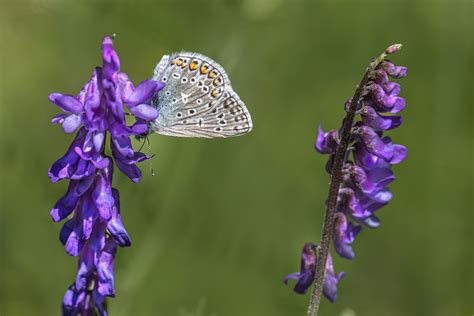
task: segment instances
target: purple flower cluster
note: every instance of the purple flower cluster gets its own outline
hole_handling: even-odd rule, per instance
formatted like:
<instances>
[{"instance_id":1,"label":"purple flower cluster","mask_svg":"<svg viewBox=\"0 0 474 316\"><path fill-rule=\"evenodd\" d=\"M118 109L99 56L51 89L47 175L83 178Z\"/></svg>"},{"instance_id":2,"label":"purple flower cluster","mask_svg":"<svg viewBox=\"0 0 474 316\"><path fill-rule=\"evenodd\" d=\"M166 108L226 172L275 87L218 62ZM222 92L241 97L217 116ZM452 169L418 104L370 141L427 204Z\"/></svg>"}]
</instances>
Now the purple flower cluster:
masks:
<instances>
[{"instance_id":1,"label":"purple flower cluster","mask_svg":"<svg viewBox=\"0 0 474 316\"><path fill-rule=\"evenodd\" d=\"M351 259L355 255L351 245L363 227L376 228L381 224L379 220L374 213L392 200L392 194L387 187L395 178L390 166L401 162L407 157L407 150L405 146L393 143L390 137L382 135L386 131L394 129L401 125L402 117L397 114L405 108L405 100L399 96L400 90L400 84L390 81L389 77L398 79L407 76L407 68L400 66L396 66L384 57L399 50L402 46L397 44L389 47L381 57L380 63L368 73L369 79L362 89L361 97L358 101L356 114L360 114L360 120L355 123L351 132L351 142L348 149L342 171L342 182L338 193L333 236L333 243L335 250L340 257ZM331 130L325 133L319 126L315 148L319 153L330 155L325 169L331 174L333 162L341 139L340 130ZM336 285L340 277L335 278L332 266L332 260L329 253L327 265L325 284L322 292L333 302L336 296ZM312 283L300 278L295 291L303 294ZM347 111L353 99L349 99L345 105ZM307 276L314 282L314 274ZM301 276L305 273L302 265Z\"/></svg>"},{"instance_id":2,"label":"purple flower cluster","mask_svg":"<svg viewBox=\"0 0 474 316\"><path fill-rule=\"evenodd\" d=\"M112 37L104 37L102 44L102 52L103 66L95 68L91 77L77 96L55 93L50 94L49 100L63 111L52 119L53 124L61 124L66 133L72 133L77 130L76 136L66 153L49 168L48 175L53 183L68 178L69 184L66 194L57 201L50 213L55 222L67 219L60 232L60 239L68 255L80 257L75 281L66 292L63 303L63 315L107 314L104 304L105 298L114 296L114 260L117 248L131 245L130 238L122 223L120 212L120 202L118 190L112 187L114 162L121 171L134 182L141 180L141 172L135 163L148 159L145 154L133 150L130 137L147 133L147 121L155 119L158 115L157 109L148 104L153 96L165 85L152 80L142 81L136 88L125 73L121 72L119 59L113 47ZM128 126L125 119L124 106L135 119L134 125ZM110 134L110 147L111 157L105 154L107 133Z\"/></svg>"}]
</instances>

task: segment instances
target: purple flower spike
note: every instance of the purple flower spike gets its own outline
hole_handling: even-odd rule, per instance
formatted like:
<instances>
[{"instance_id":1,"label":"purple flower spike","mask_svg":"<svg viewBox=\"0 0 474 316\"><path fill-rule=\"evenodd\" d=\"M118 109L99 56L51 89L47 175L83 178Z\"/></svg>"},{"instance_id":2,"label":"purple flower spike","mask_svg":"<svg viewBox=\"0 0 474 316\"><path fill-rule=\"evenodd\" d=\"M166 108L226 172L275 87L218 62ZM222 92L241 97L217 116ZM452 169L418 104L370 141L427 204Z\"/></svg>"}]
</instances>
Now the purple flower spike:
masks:
<instances>
[{"instance_id":1,"label":"purple flower spike","mask_svg":"<svg viewBox=\"0 0 474 316\"><path fill-rule=\"evenodd\" d=\"M77 96L55 93L49 94L49 100L65 113L54 116L52 124L61 124L66 133L71 133L80 128L66 154L55 162L48 171L51 181L56 182L63 179L70 179L67 193L57 201L51 211L51 216L56 222L73 216L63 224L60 234L60 240L69 255L80 257L75 283L66 290L63 303L63 315L107 315L104 302L106 297L115 297L114 278L114 267L117 248L130 246L131 242L120 215L120 198L118 190L112 188L114 162L120 169L136 183L141 179L141 171L135 164L149 158L145 155L134 151L129 137L146 133L148 129L148 121L155 119L158 115L157 110L149 104L156 93L165 85L151 80L142 81L136 89L125 73L120 73L120 61L114 49L112 38L106 36L102 43L102 53L103 65L94 69L93 74ZM124 110L128 110L135 122L130 126L126 125ZM107 156L104 151L108 134L112 150L112 157Z\"/></svg>"},{"instance_id":2,"label":"purple flower spike","mask_svg":"<svg viewBox=\"0 0 474 316\"><path fill-rule=\"evenodd\" d=\"M395 65L386 59L387 55L394 54L402 48L401 44L390 45L378 58L373 59L352 97L347 99L344 105L346 116L340 128L324 132L319 126L315 147L320 154L330 154L326 164L326 170L331 176L329 196L326 201L327 208L323 231L321 250L322 256L328 255L324 282L322 290L326 298L332 302L336 300L338 283L344 275L343 272L336 274L329 251L330 240L332 240L335 251L342 258L351 259L355 257L355 241L364 226L373 229L382 225L375 213L390 202L394 196L388 187L396 178L391 169L392 165L400 163L407 158L407 147L393 143L390 137L384 135L385 132L399 127L403 120L401 115L393 116L380 113L400 113L406 106L406 100L399 96L401 89L400 83L390 82L391 78L404 78L407 74L407 68ZM286 276L285 283L290 279L297 280L295 292L304 294L314 281L322 276L322 268L318 267L313 244L307 244L303 250L301 271ZM319 292L321 284L317 281L313 290L309 313L313 315L319 302ZM354 97L358 97L357 102L353 102Z\"/></svg>"},{"instance_id":3,"label":"purple flower spike","mask_svg":"<svg viewBox=\"0 0 474 316\"><path fill-rule=\"evenodd\" d=\"M301 267L300 272L291 273L283 280L286 285L290 279L297 280L294 291L299 294L305 294L312 285L314 280L315 267L317 263L316 250L317 245L310 242L304 245L301 257ZM334 275L334 269L331 256L329 254L326 266L326 276L324 284L323 294L329 299L333 301L336 299L337 293L336 284L344 274L342 271L336 278Z\"/></svg>"}]
</instances>

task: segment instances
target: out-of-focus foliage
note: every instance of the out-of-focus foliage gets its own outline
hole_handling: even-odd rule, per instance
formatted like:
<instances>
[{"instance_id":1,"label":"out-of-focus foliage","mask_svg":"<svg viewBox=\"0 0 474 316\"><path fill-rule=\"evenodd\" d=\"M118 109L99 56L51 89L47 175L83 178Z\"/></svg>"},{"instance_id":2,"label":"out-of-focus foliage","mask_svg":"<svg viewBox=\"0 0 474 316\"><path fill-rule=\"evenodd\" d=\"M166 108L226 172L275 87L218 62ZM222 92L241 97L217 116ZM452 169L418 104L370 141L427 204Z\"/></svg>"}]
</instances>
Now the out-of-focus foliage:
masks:
<instances>
[{"instance_id":1,"label":"out-of-focus foliage","mask_svg":"<svg viewBox=\"0 0 474 316\"><path fill-rule=\"evenodd\" d=\"M48 183L47 168L66 148L72 139L48 123L57 110L46 98L51 91L75 93L89 77L92 67L100 64L99 44L104 34L117 33L115 44L125 70L137 82L150 77L154 67L164 53L185 49L207 54L226 68L236 89L253 115L254 131L243 137L221 140L182 139L153 135L151 139L156 177L151 176L148 163L141 164L146 177L136 186L117 172L114 181L121 191L123 220L133 240L133 247L119 251L116 264L116 298L109 301L110 315L195 315L280 316L304 314L309 297L296 295L281 282L286 273L298 270L301 244L319 239L329 178L324 170L325 159L313 149L318 121L327 129L340 124L345 99L352 94L369 60L393 42L402 42L405 48L393 58L410 69L401 94L407 101L402 127L388 134L409 148L408 160L394 168L398 179L393 184L394 200L379 213L383 225L377 230L364 230L354 245L358 257L351 261L335 258L336 269L348 273L339 286L339 300L334 304L323 301L321 315L470 315L473 311L473 197L473 133L474 1L296 1L259 0L229 1L122 1L2 0L0 12L0 124L1 128L0 315L50 315L59 313L62 296L76 273L76 258L68 258L58 240L60 226L49 219L49 210L66 187Z\"/></svg>"}]
</instances>

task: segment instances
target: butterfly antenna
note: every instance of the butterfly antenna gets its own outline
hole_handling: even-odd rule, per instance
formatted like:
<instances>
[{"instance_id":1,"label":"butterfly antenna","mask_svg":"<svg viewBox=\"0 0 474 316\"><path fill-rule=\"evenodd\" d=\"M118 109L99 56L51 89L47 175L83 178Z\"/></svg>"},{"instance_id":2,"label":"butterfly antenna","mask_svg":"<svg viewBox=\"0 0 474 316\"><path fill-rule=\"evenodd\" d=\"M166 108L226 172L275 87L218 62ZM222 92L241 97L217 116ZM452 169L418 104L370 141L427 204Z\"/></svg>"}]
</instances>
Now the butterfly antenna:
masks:
<instances>
[{"instance_id":1,"label":"butterfly antenna","mask_svg":"<svg viewBox=\"0 0 474 316\"><path fill-rule=\"evenodd\" d=\"M146 140L144 139L143 138L143 142L140 147L138 151L141 152L142 149L145 144ZM147 137L146 138L147 140Z\"/></svg>"},{"instance_id":2,"label":"butterfly antenna","mask_svg":"<svg viewBox=\"0 0 474 316\"><path fill-rule=\"evenodd\" d=\"M151 146L148 136L146 136L146 141L148 144L148 156L150 163L150 172L152 176L155 176L155 173L153 168L151 159L155 156L155 155L151 153Z\"/></svg>"}]
</instances>

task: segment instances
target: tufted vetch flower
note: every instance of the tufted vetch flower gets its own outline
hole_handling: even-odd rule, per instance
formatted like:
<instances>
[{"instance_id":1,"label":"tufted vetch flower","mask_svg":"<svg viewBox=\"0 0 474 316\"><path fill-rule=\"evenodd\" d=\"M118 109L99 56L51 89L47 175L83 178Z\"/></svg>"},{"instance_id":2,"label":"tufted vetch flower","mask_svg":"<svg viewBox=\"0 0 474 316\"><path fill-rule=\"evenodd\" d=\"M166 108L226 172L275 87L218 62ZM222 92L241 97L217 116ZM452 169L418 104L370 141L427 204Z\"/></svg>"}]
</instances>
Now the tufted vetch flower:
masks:
<instances>
[{"instance_id":1,"label":"tufted vetch flower","mask_svg":"<svg viewBox=\"0 0 474 316\"><path fill-rule=\"evenodd\" d=\"M379 227L381 223L377 213L392 200L393 196L388 186L396 179L391 167L402 162L407 156L407 147L394 143L390 137L383 134L399 127L404 122L400 113L406 106L406 100L399 95L401 90L400 84L390 81L390 78L400 79L407 75L407 67L394 65L387 57L401 49L401 44L394 44L387 48L383 54L373 60L367 70L353 97L346 100L344 108L347 113L341 128L324 131L319 125L314 149L319 153L329 155L326 165L326 171L330 174L331 182L320 252L322 259L327 253L326 272L323 284L323 268L316 263L316 253L309 243L303 249L301 272L290 274L285 280L296 279L295 292L303 294L316 281L308 314L313 315L318 308L320 290L332 302L337 296L337 283L344 274L335 275L329 248L331 239L336 253L342 258L351 259L356 256L353 247L357 237L365 227L373 229ZM354 123L353 117L361 117Z\"/></svg>"},{"instance_id":2,"label":"tufted vetch flower","mask_svg":"<svg viewBox=\"0 0 474 316\"><path fill-rule=\"evenodd\" d=\"M113 181L114 165L135 183L141 180L141 172L136 163L150 158L133 150L130 136L142 135L147 129L147 122L159 116L157 110L149 104L153 96L164 87L163 83L152 80L142 81L136 88L125 73L120 72L120 62L111 37L105 36L102 43L102 67L95 68L89 80L77 95L55 93L49 94L49 100L63 111L52 119L52 124L61 124L66 134L77 131L74 139L65 154L50 167L48 174L51 181L69 180L67 192L56 202L50 213L55 222L66 220L60 232L60 240L69 255L78 257L79 261L76 279L66 292L63 301L63 315L106 315L107 311L104 302L107 297L115 297L114 276L114 265L117 248L131 246L131 240L122 222L120 212L120 196L118 190L112 186ZM136 119L132 125L126 125L125 112ZM106 154L107 137L109 138L110 154Z\"/></svg>"}]
</instances>

